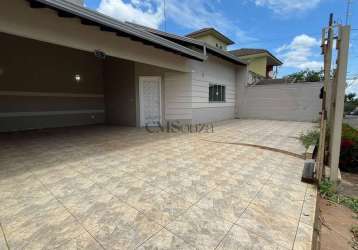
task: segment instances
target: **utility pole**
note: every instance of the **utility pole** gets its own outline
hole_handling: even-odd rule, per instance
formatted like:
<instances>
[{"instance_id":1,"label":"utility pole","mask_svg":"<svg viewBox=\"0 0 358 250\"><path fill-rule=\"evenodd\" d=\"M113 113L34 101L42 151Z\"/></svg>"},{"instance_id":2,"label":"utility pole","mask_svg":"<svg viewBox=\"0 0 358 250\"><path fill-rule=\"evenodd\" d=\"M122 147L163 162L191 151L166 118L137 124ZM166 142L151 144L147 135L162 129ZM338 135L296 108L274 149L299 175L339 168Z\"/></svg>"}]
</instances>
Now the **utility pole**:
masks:
<instances>
[{"instance_id":1,"label":"utility pole","mask_svg":"<svg viewBox=\"0 0 358 250\"><path fill-rule=\"evenodd\" d=\"M336 184L338 180L338 174L340 154L341 141L342 127L344 108L344 101L347 75L348 55L349 51L350 27L349 25L343 26L339 25L339 34L337 42L337 48L338 52L337 61L337 66L334 79L334 87L332 91L332 96L334 96L333 114L331 126L332 128L330 138L330 163L329 161L330 169L330 180Z\"/></svg>"},{"instance_id":2,"label":"utility pole","mask_svg":"<svg viewBox=\"0 0 358 250\"><path fill-rule=\"evenodd\" d=\"M352 2L352 0L347 0L347 4L346 15L346 25L350 24L349 23L350 14L350 10Z\"/></svg>"},{"instance_id":3,"label":"utility pole","mask_svg":"<svg viewBox=\"0 0 358 250\"><path fill-rule=\"evenodd\" d=\"M324 55L324 84L322 94L322 107L320 125L320 134L318 154L317 158L317 162L316 175L318 182L320 182L324 173L325 167L326 140L327 120L327 109L329 102L327 102L327 91L331 82L331 65L332 57L333 35L334 32L333 27L333 15L331 12L329 19L329 23L328 28L324 28L322 32L322 52Z\"/></svg>"},{"instance_id":4,"label":"utility pole","mask_svg":"<svg viewBox=\"0 0 358 250\"><path fill-rule=\"evenodd\" d=\"M163 8L164 22L164 30L166 33L166 0L163 0Z\"/></svg>"}]
</instances>

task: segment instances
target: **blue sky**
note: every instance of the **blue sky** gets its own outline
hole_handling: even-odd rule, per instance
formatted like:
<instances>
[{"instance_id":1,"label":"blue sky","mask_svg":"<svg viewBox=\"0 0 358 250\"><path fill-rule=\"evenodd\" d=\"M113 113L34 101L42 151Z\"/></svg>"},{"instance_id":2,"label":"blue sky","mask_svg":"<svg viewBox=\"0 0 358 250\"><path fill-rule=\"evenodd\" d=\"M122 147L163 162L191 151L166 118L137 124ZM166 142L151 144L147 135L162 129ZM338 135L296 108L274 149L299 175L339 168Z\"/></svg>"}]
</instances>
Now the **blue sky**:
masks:
<instances>
[{"instance_id":1,"label":"blue sky","mask_svg":"<svg viewBox=\"0 0 358 250\"><path fill-rule=\"evenodd\" d=\"M320 53L320 46L321 29L327 24L329 13L334 13L337 23L345 23L347 0L210 0L166 0L164 13L164 0L85 0L85 5L90 8L101 12L123 21L131 21L181 35L185 34L204 27L214 27L236 42L230 49L241 48L264 48L269 50L284 62L284 66L279 71L281 76L306 68L317 69L322 68L322 57ZM352 30L348 78L358 77L358 30ZM358 29L358 0L352 0L351 13L349 21L353 29ZM355 81L349 91L354 91L358 93L358 81Z\"/></svg>"}]
</instances>

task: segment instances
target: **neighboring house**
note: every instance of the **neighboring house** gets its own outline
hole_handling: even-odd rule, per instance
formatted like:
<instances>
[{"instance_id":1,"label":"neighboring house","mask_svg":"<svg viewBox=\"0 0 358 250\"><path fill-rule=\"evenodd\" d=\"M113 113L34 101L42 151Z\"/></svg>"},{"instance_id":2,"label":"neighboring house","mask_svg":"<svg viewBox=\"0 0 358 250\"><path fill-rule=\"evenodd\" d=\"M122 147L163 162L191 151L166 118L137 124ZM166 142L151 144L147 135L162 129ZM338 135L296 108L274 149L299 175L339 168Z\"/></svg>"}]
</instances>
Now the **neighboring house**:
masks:
<instances>
[{"instance_id":1,"label":"neighboring house","mask_svg":"<svg viewBox=\"0 0 358 250\"><path fill-rule=\"evenodd\" d=\"M274 74L274 68L282 65L283 63L271 53L267 50L263 49L259 49L241 48L243 49L239 49L230 51L230 52L248 63L249 63L249 71L253 72L256 74L265 78L271 78Z\"/></svg>"},{"instance_id":2,"label":"neighboring house","mask_svg":"<svg viewBox=\"0 0 358 250\"><path fill-rule=\"evenodd\" d=\"M237 118L240 88L247 83L247 63L223 49L225 44L215 47L210 41L204 42L188 37L183 37L122 22L67 1L53 0L4 0L0 9L0 45L3 49L0 59L0 131L8 131L93 124L107 124L133 126L155 125L169 121L185 121L191 124Z\"/></svg>"},{"instance_id":3,"label":"neighboring house","mask_svg":"<svg viewBox=\"0 0 358 250\"><path fill-rule=\"evenodd\" d=\"M210 45L221 49L226 50L228 46L234 44L234 42L230 39L215 29L213 28L204 28L186 35L186 37L193 38L204 42Z\"/></svg>"}]
</instances>

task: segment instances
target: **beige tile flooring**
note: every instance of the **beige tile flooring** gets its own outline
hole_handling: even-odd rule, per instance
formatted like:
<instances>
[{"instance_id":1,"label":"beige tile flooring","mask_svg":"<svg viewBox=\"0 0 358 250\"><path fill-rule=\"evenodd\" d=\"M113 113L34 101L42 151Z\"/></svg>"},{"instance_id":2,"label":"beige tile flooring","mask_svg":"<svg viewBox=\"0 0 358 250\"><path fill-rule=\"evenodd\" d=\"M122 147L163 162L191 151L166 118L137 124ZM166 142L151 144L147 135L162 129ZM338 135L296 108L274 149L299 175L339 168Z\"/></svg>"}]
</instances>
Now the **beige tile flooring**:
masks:
<instances>
[{"instance_id":1,"label":"beige tile flooring","mask_svg":"<svg viewBox=\"0 0 358 250\"><path fill-rule=\"evenodd\" d=\"M0 160L0 222L5 238L0 233L0 249L8 245L12 249L228 249L310 249L312 236L316 197L316 187L299 182L304 160L286 154L228 143L242 142L279 148L293 153L303 153L303 149L296 138L300 132L312 128L313 124L275 121L233 120L216 125L213 134L177 134L159 133L151 134L142 129L100 126L59 129L1 135Z\"/></svg>"}]
</instances>

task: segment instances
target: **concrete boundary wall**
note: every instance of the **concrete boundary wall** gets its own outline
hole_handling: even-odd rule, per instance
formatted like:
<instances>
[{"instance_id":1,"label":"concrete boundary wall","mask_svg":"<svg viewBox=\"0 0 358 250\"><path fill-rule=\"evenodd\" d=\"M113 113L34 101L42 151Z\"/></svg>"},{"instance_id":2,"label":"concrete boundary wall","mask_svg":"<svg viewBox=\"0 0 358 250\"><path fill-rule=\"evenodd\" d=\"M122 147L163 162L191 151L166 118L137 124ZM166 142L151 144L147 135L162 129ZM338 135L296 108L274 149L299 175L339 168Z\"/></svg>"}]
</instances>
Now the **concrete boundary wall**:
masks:
<instances>
[{"instance_id":1,"label":"concrete boundary wall","mask_svg":"<svg viewBox=\"0 0 358 250\"><path fill-rule=\"evenodd\" d=\"M319 114L321 107L321 99L319 98L320 90L323 85L322 81L315 83L306 83L284 84L276 84L264 85L248 86L240 89L239 98L241 98L238 114L239 118L262 119L298 121L315 121L319 118Z\"/></svg>"}]
</instances>

